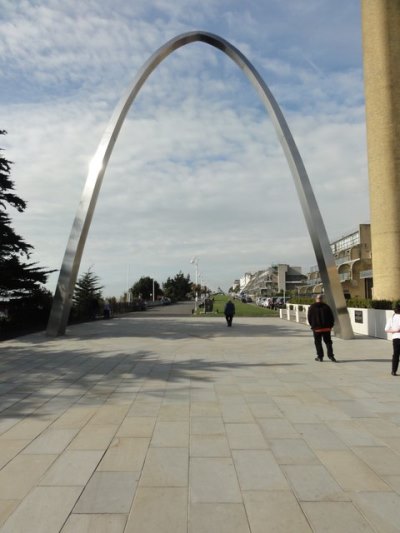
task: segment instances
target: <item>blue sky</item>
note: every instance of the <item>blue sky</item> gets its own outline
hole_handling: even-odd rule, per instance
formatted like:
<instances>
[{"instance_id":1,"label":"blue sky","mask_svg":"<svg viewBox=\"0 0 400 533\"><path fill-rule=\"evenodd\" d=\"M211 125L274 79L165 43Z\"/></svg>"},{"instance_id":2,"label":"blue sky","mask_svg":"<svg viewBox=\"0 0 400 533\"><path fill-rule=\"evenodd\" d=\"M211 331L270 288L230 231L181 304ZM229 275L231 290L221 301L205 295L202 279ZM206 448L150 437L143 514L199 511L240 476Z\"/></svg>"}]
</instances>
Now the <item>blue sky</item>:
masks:
<instances>
[{"instance_id":1,"label":"blue sky","mask_svg":"<svg viewBox=\"0 0 400 533\"><path fill-rule=\"evenodd\" d=\"M11 213L17 230L36 248L33 258L46 267L59 268L91 159L114 109L144 61L166 41L185 31L204 30L218 34L240 49L262 75L282 109L306 167L331 240L369 221L368 187L363 87L360 9L358 2L322 0L205 1L163 0L50 0L38 1L0 0L0 127L9 132L2 142L6 157L14 162L12 175L19 195L29 203L25 214ZM270 121L253 88L231 59L204 43L192 43L171 54L148 79L131 108L116 145L105 176L82 261L81 273L92 267L105 286L104 294L118 296L144 274L153 276L161 283L181 270L195 277L191 257L198 256L200 277L210 286L228 288L237 277L279 262L302 266L305 271L316 262L290 172ZM57 274L49 279L49 288L54 290Z\"/></svg>"}]
</instances>

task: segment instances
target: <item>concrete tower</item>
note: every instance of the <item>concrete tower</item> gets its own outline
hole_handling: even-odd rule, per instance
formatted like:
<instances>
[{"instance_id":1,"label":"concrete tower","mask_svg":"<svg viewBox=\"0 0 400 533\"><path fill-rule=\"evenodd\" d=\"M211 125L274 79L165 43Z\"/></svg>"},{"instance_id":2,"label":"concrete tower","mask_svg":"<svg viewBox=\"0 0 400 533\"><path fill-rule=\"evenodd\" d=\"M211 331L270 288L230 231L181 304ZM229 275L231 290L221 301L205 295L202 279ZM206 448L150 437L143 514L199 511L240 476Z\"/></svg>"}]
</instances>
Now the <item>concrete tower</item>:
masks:
<instances>
[{"instance_id":1,"label":"concrete tower","mask_svg":"<svg viewBox=\"0 0 400 533\"><path fill-rule=\"evenodd\" d=\"M363 51L366 109L368 162L370 197L373 275L374 286L372 295L376 299L400 299L400 0L361 0L362 12Z\"/></svg>"}]
</instances>

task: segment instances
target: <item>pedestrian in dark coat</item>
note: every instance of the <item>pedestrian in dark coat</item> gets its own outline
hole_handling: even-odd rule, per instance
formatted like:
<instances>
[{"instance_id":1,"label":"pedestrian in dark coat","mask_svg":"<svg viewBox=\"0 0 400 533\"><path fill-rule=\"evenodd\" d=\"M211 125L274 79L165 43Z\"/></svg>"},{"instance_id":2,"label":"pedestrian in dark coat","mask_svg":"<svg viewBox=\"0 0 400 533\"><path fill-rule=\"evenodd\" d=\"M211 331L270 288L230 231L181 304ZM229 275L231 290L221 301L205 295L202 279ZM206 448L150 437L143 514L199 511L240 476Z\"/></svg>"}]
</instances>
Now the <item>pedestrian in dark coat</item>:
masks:
<instances>
[{"instance_id":1,"label":"pedestrian in dark coat","mask_svg":"<svg viewBox=\"0 0 400 533\"><path fill-rule=\"evenodd\" d=\"M234 303L230 300L228 300L225 305L224 312L226 319L228 328L232 326L233 317L235 314L235 307Z\"/></svg>"},{"instance_id":2,"label":"pedestrian in dark coat","mask_svg":"<svg viewBox=\"0 0 400 533\"><path fill-rule=\"evenodd\" d=\"M323 294L316 295L316 301L309 308L307 318L313 332L317 356L314 360L322 362L324 357L324 352L322 344L322 339L326 345L328 358L335 363L336 361L333 351L331 333L334 323L334 317L331 308L323 300Z\"/></svg>"}]
</instances>

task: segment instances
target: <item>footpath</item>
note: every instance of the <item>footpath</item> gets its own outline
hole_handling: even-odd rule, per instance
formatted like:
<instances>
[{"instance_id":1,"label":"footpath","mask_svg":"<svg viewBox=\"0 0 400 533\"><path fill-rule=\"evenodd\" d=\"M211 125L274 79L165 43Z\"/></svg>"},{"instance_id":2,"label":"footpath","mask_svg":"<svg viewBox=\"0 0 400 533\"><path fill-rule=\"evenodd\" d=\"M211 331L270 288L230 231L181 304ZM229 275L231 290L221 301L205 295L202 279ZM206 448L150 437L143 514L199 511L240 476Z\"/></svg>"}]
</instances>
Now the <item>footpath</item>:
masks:
<instances>
[{"instance_id":1,"label":"footpath","mask_svg":"<svg viewBox=\"0 0 400 533\"><path fill-rule=\"evenodd\" d=\"M235 318L231 329L226 327L224 319L173 315L152 316L145 313L70 327L65 338L50 339L39 333L0 343L0 532L5 533L211 533L400 532L400 377L391 376L391 342L361 336L351 341L333 340L337 362L316 362L311 332L303 325L272 318Z\"/></svg>"}]
</instances>

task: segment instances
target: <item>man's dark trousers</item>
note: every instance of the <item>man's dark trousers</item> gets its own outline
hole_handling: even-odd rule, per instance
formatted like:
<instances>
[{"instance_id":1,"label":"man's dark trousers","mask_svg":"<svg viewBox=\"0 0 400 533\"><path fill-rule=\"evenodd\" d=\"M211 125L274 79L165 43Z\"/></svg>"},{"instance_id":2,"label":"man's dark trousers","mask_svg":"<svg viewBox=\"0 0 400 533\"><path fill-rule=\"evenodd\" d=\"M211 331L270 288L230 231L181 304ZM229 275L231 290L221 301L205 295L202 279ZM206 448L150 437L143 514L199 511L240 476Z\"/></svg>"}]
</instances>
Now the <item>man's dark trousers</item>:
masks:
<instances>
[{"instance_id":1,"label":"man's dark trousers","mask_svg":"<svg viewBox=\"0 0 400 533\"><path fill-rule=\"evenodd\" d=\"M400 348L400 339L397 339L397 338L392 340L393 349L392 366L392 371L395 375L396 374L398 369L399 364Z\"/></svg>"},{"instance_id":2,"label":"man's dark trousers","mask_svg":"<svg viewBox=\"0 0 400 533\"><path fill-rule=\"evenodd\" d=\"M228 315L227 313L226 318L227 324L230 328L231 327L233 318L233 315Z\"/></svg>"},{"instance_id":3,"label":"man's dark trousers","mask_svg":"<svg viewBox=\"0 0 400 533\"><path fill-rule=\"evenodd\" d=\"M326 345L327 349L327 354L329 358L334 357L332 345L331 335L330 331L319 332L317 331L313 331L314 339L317 355L319 359L323 359L324 355L322 344L322 339Z\"/></svg>"}]
</instances>

